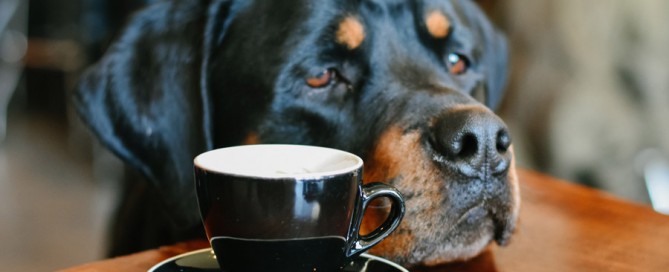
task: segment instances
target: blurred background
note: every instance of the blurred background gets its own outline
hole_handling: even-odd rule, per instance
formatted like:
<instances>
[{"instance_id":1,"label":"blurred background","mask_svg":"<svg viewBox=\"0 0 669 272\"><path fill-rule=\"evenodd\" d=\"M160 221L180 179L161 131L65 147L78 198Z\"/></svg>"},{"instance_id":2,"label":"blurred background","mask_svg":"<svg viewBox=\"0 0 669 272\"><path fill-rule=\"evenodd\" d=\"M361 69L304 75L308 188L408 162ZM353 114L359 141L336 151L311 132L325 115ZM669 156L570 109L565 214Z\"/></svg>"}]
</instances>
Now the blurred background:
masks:
<instances>
[{"instance_id":1,"label":"blurred background","mask_svg":"<svg viewBox=\"0 0 669 272\"><path fill-rule=\"evenodd\" d=\"M657 211L669 212L669 93L669 0L615 0L593 1L571 0L479 0L480 4L498 26L507 34L512 51L510 78L505 101L498 112L510 126L519 166L605 190L627 200L654 207ZM83 69L100 57L129 14L150 0L0 0L0 245L0 261L5 271L49 271L103 258L106 250L106 231L115 206L122 164L97 144L72 112L68 97Z\"/></svg>"}]
</instances>

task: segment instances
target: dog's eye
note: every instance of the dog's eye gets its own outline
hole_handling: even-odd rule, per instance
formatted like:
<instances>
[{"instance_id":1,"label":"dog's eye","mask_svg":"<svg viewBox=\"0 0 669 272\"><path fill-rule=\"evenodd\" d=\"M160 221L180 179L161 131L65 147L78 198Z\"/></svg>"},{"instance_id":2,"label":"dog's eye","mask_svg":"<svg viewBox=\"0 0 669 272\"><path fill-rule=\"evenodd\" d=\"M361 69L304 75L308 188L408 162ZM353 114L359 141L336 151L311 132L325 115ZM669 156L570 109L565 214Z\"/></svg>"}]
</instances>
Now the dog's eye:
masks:
<instances>
[{"instance_id":1,"label":"dog's eye","mask_svg":"<svg viewBox=\"0 0 669 272\"><path fill-rule=\"evenodd\" d=\"M464 73L467 71L469 64L467 58L459 54L454 53L450 53L447 58L447 65L450 73L452 74L459 75Z\"/></svg>"},{"instance_id":2,"label":"dog's eye","mask_svg":"<svg viewBox=\"0 0 669 272\"><path fill-rule=\"evenodd\" d=\"M308 85L313 88L320 88L325 87L331 84L336 77L335 73L333 69L326 69L316 76L307 78L306 81L307 85Z\"/></svg>"}]
</instances>

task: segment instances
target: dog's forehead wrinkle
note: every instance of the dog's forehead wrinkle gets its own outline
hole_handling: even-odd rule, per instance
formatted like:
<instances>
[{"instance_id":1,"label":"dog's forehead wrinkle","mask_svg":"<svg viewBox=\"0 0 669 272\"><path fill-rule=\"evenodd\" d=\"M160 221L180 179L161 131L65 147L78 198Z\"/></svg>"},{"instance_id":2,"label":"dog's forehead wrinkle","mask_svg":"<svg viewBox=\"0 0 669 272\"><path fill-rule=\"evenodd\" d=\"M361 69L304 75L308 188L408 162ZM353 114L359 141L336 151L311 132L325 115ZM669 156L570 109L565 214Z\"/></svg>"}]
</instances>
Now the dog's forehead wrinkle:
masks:
<instances>
[{"instance_id":1,"label":"dog's forehead wrinkle","mask_svg":"<svg viewBox=\"0 0 669 272\"><path fill-rule=\"evenodd\" d=\"M475 87L479 86L484 79L480 73L472 69L471 72L458 78L456 78L449 74L445 68L443 63L426 50L416 50L422 48L422 45L405 43L401 44L397 42L389 42L382 51L373 53L370 61L374 64L374 68L372 77L389 75L394 79L393 84L397 84L398 88L409 91L421 91L432 92L436 94L447 94L455 92L460 92L469 98L460 97L455 99L455 103L469 102L464 100L473 100L470 94Z\"/></svg>"},{"instance_id":2,"label":"dog's forehead wrinkle","mask_svg":"<svg viewBox=\"0 0 669 272\"><path fill-rule=\"evenodd\" d=\"M412 1L400 0L363 0L361 7L368 11L373 12L373 14L378 15L382 13L391 14L391 11L403 10L407 10L406 7L412 4Z\"/></svg>"},{"instance_id":3,"label":"dog's forehead wrinkle","mask_svg":"<svg viewBox=\"0 0 669 272\"><path fill-rule=\"evenodd\" d=\"M456 81L447 71L443 62L440 58L435 58L434 53L425 49L425 45L418 36L415 20L409 11L406 16L399 16L390 18L382 17L378 19L370 20L371 28L369 36L370 46L375 49L369 53L369 61L374 67L373 72L380 75L390 74L399 82L404 83L406 89L414 90L419 89L428 90L439 89L439 85L454 89L470 90L476 85L474 81L481 80L467 74L465 80ZM471 55L468 45L474 43L459 42L460 38L453 37L451 43L455 44L456 51L462 54ZM468 35L464 34L462 39L466 39Z\"/></svg>"}]
</instances>

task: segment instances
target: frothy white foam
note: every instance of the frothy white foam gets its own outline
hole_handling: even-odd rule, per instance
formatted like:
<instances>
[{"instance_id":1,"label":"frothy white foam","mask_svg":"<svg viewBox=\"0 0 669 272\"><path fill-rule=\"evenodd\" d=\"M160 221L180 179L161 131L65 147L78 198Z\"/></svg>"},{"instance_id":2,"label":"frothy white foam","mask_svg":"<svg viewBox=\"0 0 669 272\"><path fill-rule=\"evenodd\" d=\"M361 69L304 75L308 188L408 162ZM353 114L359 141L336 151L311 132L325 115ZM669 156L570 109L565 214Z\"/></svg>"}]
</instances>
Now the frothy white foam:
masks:
<instances>
[{"instance_id":1,"label":"frothy white foam","mask_svg":"<svg viewBox=\"0 0 669 272\"><path fill-rule=\"evenodd\" d=\"M194 161L195 165L209 171L225 173L236 175L274 178L324 176L333 175L349 172L362 166L362 160L356 155L339 150L321 147L292 145L246 145L219 149L206 152L196 157Z\"/></svg>"}]
</instances>

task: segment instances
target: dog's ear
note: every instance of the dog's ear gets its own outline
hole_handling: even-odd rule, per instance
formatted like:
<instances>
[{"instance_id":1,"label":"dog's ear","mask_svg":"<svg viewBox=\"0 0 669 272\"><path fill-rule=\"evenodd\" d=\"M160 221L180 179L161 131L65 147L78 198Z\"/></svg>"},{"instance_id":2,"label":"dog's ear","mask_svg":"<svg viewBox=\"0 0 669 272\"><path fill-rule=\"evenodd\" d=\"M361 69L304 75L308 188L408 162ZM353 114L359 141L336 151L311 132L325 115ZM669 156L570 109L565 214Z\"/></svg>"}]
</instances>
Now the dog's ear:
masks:
<instances>
[{"instance_id":1,"label":"dog's ear","mask_svg":"<svg viewBox=\"0 0 669 272\"><path fill-rule=\"evenodd\" d=\"M484 75L486 80L485 105L492 109L496 109L503 97L507 82L508 72L509 51L506 37L491 22L486 15L474 1L465 0L459 2L466 7L462 9L468 18L475 26L481 34L481 40L477 41L483 48L481 71Z\"/></svg>"},{"instance_id":2,"label":"dog's ear","mask_svg":"<svg viewBox=\"0 0 669 272\"><path fill-rule=\"evenodd\" d=\"M110 48L100 61L85 72L74 95L74 104L80 116L104 145L126 162L138 170L150 180L163 199L170 214L174 214L175 224L183 226L193 225L198 220L193 181L193 159L197 154L212 148L209 98L207 86L208 74L200 72L208 69L209 48L222 37L223 26L229 13L229 1L184 0L160 2L137 13L131 20L121 36Z\"/></svg>"}]
</instances>

